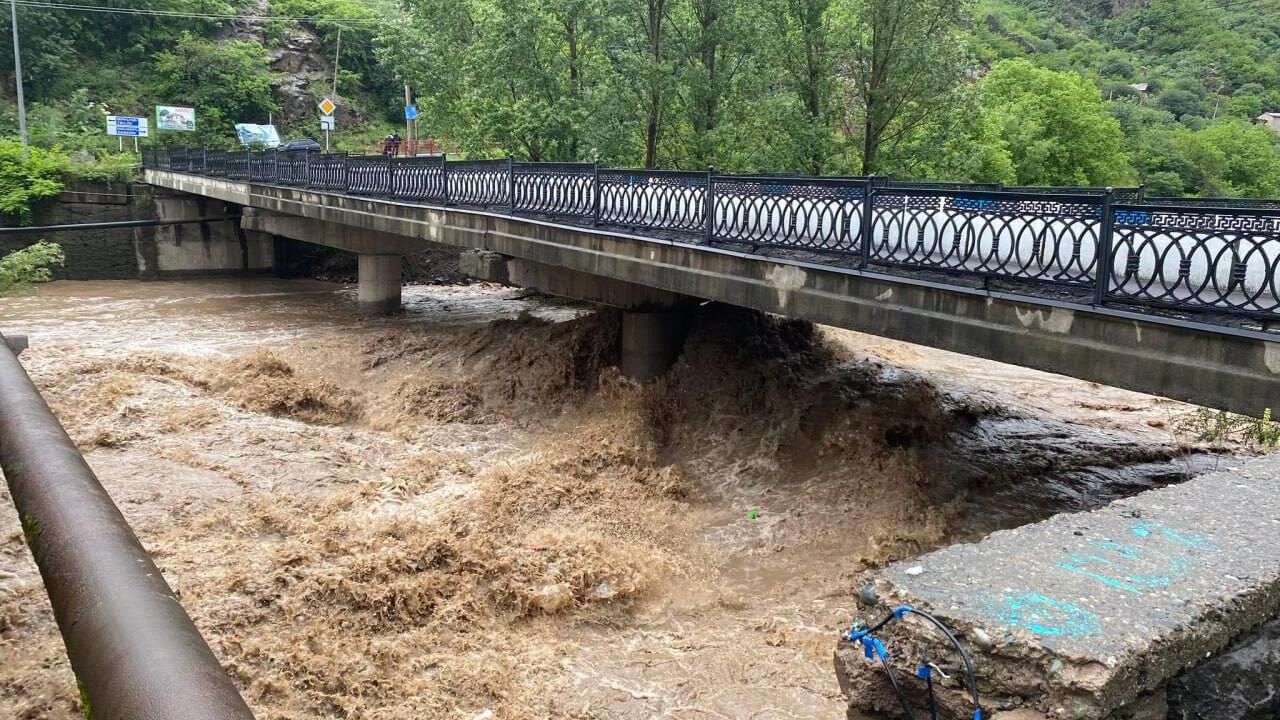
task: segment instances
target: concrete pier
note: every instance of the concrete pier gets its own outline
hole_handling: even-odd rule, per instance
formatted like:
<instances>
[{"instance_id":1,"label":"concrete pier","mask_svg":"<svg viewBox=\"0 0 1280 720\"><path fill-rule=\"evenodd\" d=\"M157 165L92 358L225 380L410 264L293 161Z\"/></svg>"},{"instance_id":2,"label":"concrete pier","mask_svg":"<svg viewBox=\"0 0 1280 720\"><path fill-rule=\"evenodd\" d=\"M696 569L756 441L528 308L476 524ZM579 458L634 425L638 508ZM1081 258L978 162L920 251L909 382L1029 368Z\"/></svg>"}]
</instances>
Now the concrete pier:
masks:
<instances>
[{"instance_id":1,"label":"concrete pier","mask_svg":"<svg viewBox=\"0 0 1280 720\"><path fill-rule=\"evenodd\" d=\"M887 567L873 578L877 605L860 609L870 619L901 603L931 611L954 629L972 652L985 710L1019 710L1017 717L1086 720L1127 716L1141 707L1162 707L1168 682L1223 650L1232 640L1280 614L1280 456L1248 460L1224 459L1224 469L1175 486L1149 491L1088 513L1065 514L1022 528L994 533L979 543L957 545ZM925 693L914 672L923 658L950 659L949 668L956 669L958 661L934 628L908 618L879 633L907 695L923 700ZM866 662L862 648L842 641L836 651L836 673L853 710L896 711L897 704L880 665ZM973 717L966 695L954 681L941 689L942 717Z\"/></svg>"},{"instance_id":2,"label":"concrete pier","mask_svg":"<svg viewBox=\"0 0 1280 720\"><path fill-rule=\"evenodd\" d=\"M620 366L624 376L642 381L659 377L670 369L682 350L688 327L687 307L695 300L687 296L597 275L507 256L489 251L469 250L461 253L459 267L466 274L489 281L537 290L543 293L601 304L623 310L621 334Z\"/></svg>"},{"instance_id":3,"label":"concrete pier","mask_svg":"<svg viewBox=\"0 0 1280 720\"><path fill-rule=\"evenodd\" d=\"M358 258L358 285L357 296L360 315L365 316L377 316L390 314L399 310L401 306L401 255L380 255L360 254Z\"/></svg>"},{"instance_id":4,"label":"concrete pier","mask_svg":"<svg viewBox=\"0 0 1280 720\"><path fill-rule=\"evenodd\" d=\"M669 370L681 353L688 328L688 314L680 309L653 312L629 311L623 313L621 333L621 353L620 368L625 376L634 380L645 381L661 376Z\"/></svg>"}]
</instances>

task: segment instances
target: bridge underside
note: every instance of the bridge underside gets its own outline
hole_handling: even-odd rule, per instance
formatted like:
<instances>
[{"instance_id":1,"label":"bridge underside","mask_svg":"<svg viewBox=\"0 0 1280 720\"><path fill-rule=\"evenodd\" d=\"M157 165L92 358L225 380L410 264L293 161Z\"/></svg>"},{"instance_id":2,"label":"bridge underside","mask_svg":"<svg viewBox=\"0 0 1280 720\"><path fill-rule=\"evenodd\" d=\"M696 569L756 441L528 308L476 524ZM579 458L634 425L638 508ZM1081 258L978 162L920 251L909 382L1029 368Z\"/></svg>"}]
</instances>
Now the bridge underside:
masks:
<instances>
[{"instance_id":1,"label":"bridge underside","mask_svg":"<svg viewBox=\"0 0 1280 720\"><path fill-rule=\"evenodd\" d=\"M1114 309L933 282L921 279L758 256L676 240L664 240L490 212L426 206L152 170L146 170L147 182L178 191L216 198L250 208L242 222L244 228L304 240L370 256L397 256L434 244L491 252L544 266L686 297L715 301L859 331L1251 415L1280 405L1280 344L1266 334Z\"/></svg>"}]
</instances>

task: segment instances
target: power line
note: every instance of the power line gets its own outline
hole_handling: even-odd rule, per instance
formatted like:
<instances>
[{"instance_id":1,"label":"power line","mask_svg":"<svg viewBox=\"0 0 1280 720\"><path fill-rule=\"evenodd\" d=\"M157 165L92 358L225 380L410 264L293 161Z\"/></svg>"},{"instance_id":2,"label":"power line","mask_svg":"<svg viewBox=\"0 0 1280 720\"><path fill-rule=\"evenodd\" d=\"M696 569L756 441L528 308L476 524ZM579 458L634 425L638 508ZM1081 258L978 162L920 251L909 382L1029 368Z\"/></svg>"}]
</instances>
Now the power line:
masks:
<instances>
[{"instance_id":1,"label":"power line","mask_svg":"<svg viewBox=\"0 0 1280 720\"><path fill-rule=\"evenodd\" d=\"M387 21L382 18L337 18L317 16L273 16L203 13L161 10L143 8L107 7L58 2L51 0L12 0L19 6L30 8L123 15L150 16L187 19L276 21L322 23L342 25L370 25L383 24Z\"/></svg>"}]
</instances>

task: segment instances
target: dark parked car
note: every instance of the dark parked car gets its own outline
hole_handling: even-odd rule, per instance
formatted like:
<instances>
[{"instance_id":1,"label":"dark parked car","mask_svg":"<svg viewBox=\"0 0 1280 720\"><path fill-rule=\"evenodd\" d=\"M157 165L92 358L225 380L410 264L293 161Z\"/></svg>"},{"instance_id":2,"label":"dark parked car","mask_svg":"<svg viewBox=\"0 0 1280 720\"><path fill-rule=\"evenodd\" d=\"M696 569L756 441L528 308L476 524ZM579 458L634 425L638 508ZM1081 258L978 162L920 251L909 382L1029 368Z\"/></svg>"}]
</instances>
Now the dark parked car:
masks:
<instances>
[{"instance_id":1,"label":"dark parked car","mask_svg":"<svg viewBox=\"0 0 1280 720\"><path fill-rule=\"evenodd\" d=\"M322 149L321 145L318 141L311 139L295 139L280 144L277 148L278 151L317 151Z\"/></svg>"}]
</instances>

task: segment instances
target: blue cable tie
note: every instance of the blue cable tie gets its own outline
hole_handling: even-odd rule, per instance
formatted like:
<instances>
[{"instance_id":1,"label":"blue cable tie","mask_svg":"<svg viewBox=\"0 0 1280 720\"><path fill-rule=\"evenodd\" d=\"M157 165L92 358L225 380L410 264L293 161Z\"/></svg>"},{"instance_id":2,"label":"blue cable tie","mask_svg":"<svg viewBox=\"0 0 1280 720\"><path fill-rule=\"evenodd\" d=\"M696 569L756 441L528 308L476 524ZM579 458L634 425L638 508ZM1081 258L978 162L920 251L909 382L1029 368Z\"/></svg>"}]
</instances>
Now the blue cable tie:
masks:
<instances>
[{"instance_id":1,"label":"blue cable tie","mask_svg":"<svg viewBox=\"0 0 1280 720\"><path fill-rule=\"evenodd\" d=\"M864 650L864 654L865 658L870 659L877 656L881 659L888 659L888 652L882 642L872 636L867 636L861 639Z\"/></svg>"},{"instance_id":2,"label":"blue cable tie","mask_svg":"<svg viewBox=\"0 0 1280 720\"><path fill-rule=\"evenodd\" d=\"M903 605L895 608L892 613L895 619L901 620L904 615L913 610L911 606L907 605Z\"/></svg>"}]
</instances>

